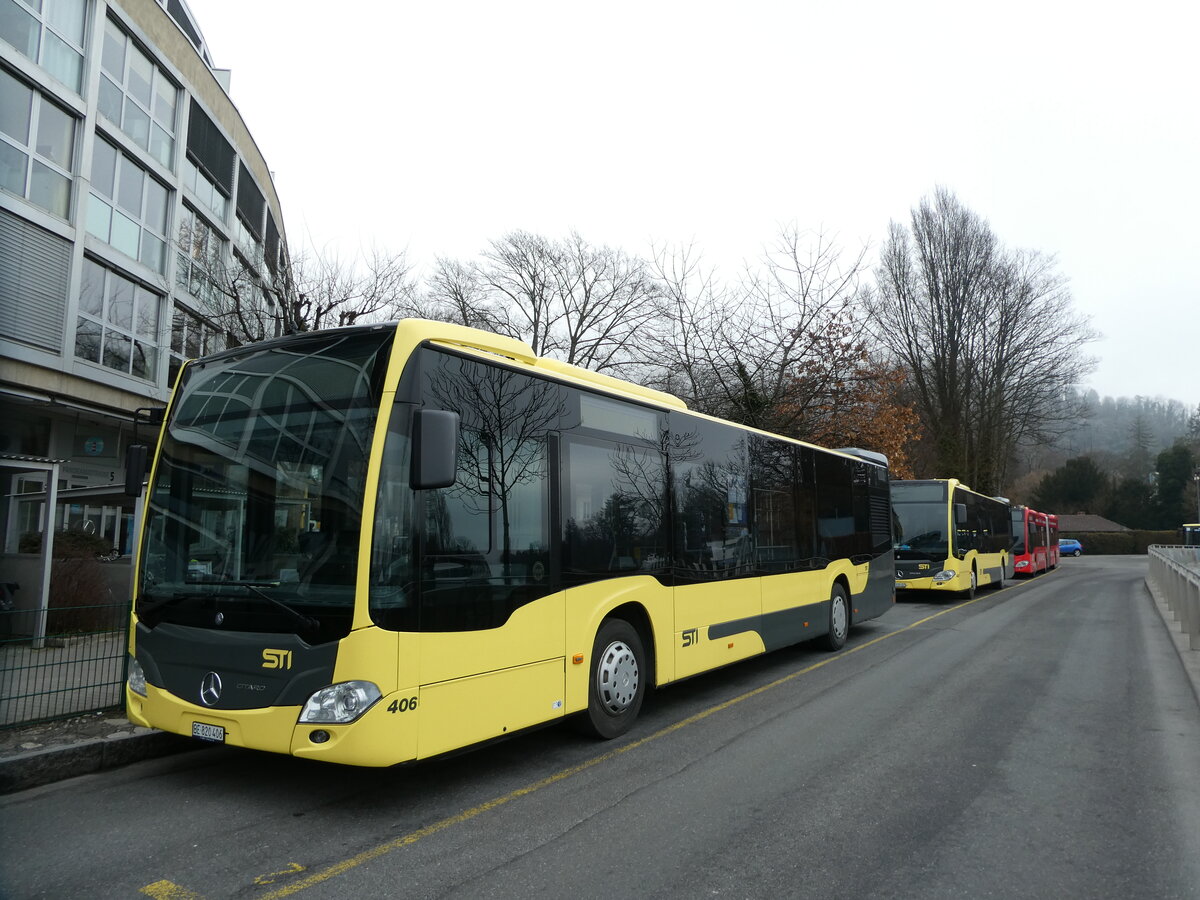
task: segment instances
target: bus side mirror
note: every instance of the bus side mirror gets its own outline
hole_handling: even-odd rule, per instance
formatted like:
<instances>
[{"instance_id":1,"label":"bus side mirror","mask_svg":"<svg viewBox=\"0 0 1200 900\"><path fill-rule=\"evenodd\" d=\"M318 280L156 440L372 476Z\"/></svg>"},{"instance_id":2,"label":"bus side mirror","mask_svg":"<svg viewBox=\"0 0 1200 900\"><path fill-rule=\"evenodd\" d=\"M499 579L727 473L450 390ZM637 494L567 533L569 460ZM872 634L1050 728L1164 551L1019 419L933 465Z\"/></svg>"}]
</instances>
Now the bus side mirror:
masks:
<instances>
[{"instance_id":1,"label":"bus side mirror","mask_svg":"<svg viewBox=\"0 0 1200 900\"><path fill-rule=\"evenodd\" d=\"M125 495L132 497L140 496L147 471L148 451L148 446L144 444L134 444L127 447L125 463Z\"/></svg>"},{"instance_id":2,"label":"bus side mirror","mask_svg":"<svg viewBox=\"0 0 1200 900\"><path fill-rule=\"evenodd\" d=\"M960 503L954 504L955 516L955 521L957 525L962 525L966 524L968 520L967 505Z\"/></svg>"},{"instance_id":3,"label":"bus side mirror","mask_svg":"<svg viewBox=\"0 0 1200 900\"><path fill-rule=\"evenodd\" d=\"M458 465L458 448L459 416L456 412L424 408L415 410L412 435L413 447L412 467L409 485L416 490L448 487L454 484Z\"/></svg>"}]
</instances>

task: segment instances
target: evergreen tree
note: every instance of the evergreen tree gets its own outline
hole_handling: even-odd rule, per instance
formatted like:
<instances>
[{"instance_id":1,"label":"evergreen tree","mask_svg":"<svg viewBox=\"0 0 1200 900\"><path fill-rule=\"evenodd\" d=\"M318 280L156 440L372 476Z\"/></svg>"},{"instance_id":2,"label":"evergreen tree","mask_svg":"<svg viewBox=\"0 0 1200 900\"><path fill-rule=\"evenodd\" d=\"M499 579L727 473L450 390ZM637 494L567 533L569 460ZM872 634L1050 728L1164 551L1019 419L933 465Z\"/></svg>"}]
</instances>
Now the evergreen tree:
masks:
<instances>
[{"instance_id":1,"label":"evergreen tree","mask_svg":"<svg viewBox=\"0 0 1200 900\"><path fill-rule=\"evenodd\" d=\"M1193 511L1190 494L1195 466L1195 458L1186 444L1180 442L1159 454L1157 460L1157 479L1155 495L1155 506L1158 528L1176 528L1185 521L1192 521L1189 513Z\"/></svg>"}]
</instances>

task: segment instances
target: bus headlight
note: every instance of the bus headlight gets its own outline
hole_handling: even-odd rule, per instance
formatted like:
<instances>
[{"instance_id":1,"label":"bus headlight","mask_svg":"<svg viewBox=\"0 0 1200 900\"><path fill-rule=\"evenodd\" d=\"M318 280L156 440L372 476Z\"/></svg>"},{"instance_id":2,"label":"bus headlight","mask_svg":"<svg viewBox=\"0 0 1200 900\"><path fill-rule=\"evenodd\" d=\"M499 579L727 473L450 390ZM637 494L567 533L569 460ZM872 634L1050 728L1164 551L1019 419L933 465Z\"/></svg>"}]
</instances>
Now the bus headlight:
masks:
<instances>
[{"instance_id":1,"label":"bus headlight","mask_svg":"<svg viewBox=\"0 0 1200 900\"><path fill-rule=\"evenodd\" d=\"M934 583L944 583L956 578L956 570L946 569L938 572L932 579Z\"/></svg>"},{"instance_id":2,"label":"bus headlight","mask_svg":"<svg viewBox=\"0 0 1200 900\"><path fill-rule=\"evenodd\" d=\"M350 681L329 686L316 691L308 700L299 718L299 723L321 723L346 724L354 721L369 709L382 695L380 689L373 683L362 681Z\"/></svg>"},{"instance_id":3,"label":"bus headlight","mask_svg":"<svg viewBox=\"0 0 1200 900\"><path fill-rule=\"evenodd\" d=\"M143 697L147 697L147 686L144 671L136 659L131 657L128 668L128 687L135 693Z\"/></svg>"},{"instance_id":4,"label":"bus headlight","mask_svg":"<svg viewBox=\"0 0 1200 900\"><path fill-rule=\"evenodd\" d=\"M1027 560L1023 560L1016 563L1015 566L1016 569L1022 569L1030 567L1030 562Z\"/></svg>"}]
</instances>

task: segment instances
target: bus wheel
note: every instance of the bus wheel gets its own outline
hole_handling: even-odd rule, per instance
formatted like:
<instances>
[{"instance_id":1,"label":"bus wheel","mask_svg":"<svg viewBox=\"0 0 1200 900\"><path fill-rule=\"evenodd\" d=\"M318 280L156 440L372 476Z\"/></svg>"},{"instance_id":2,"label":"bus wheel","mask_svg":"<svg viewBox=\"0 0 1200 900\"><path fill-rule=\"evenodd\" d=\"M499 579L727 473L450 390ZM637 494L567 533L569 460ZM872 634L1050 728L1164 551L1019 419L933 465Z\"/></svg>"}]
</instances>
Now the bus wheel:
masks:
<instances>
[{"instance_id":1,"label":"bus wheel","mask_svg":"<svg viewBox=\"0 0 1200 900\"><path fill-rule=\"evenodd\" d=\"M646 658L640 636L634 627L622 619L610 619L603 623L596 636L593 646L588 708L579 721L582 731L602 739L612 739L626 732L637 718L645 694Z\"/></svg>"},{"instance_id":2,"label":"bus wheel","mask_svg":"<svg viewBox=\"0 0 1200 900\"><path fill-rule=\"evenodd\" d=\"M973 566L970 576L970 587L963 592L963 597L967 600L971 600L975 598L977 586L977 573L975 568Z\"/></svg>"},{"instance_id":3,"label":"bus wheel","mask_svg":"<svg viewBox=\"0 0 1200 900\"><path fill-rule=\"evenodd\" d=\"M841 584L835 583L831 591L829 629L824 642L825 647L831 651L840 650L845 644L847 639L849 626L849 606L845 590Z\"/></svg>"},{"instance_id":4,"label":"bus wheel","mask_svg":"<svg viewBox=\"0 0 1200 900\"><path fill-rule=\"evenodd\" d=\"M998 590L1002 589L1004 587L1005 575L1004 563L1002 562L999 569L999 575L997 579L993 581L991 585L993 589Z\"/></svg>"}]
</instances>

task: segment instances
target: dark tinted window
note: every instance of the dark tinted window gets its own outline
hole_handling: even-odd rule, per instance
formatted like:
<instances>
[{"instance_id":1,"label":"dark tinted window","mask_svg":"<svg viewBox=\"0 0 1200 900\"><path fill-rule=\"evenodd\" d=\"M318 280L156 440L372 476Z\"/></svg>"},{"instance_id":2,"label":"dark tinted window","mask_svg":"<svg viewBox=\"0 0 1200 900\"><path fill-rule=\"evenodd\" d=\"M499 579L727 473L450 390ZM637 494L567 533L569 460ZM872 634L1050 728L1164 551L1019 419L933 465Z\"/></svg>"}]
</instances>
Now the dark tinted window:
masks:
<instances>
[{"instance_id":1,"label":"dark tinted window","mask_svg":"<svg viewBox=\"0 0 1200 900\"><path fill-rule=\"evenodd\" d=\"M671 454L674 484L676 555L675 563L677 583L711 580L755 573L749 525L749 481L748 434L733 427L681 415L672 415Z\"/></svg>"},{"instance_id":2,"label":"dark tinted window","mask_svg":"<svg viewBox=\"0 0 1200 900\"><path fill-rule=\"evenodd\" d=\"M461 415L457 479L452 487L425 492L419 578L421 587L421 631L471 630L497 627L506 622L513 610L549 592L548 513L548 437L561 418L562 392L558 386L505 368L450 354L426 351L421 357L425 404L431 407L456 411Z\"/></svg>"},{"instance_id":3,"label":"dark tinted window","mask_svg":"<svg viewBox=\"0 0 1200 900\"><path fill-rule=\"evenodd\" d=\"M664 458L661 451L629 442L613 442L577 436L564 439L562 478L563 514L562 579L565 587L607 577L664 571L667 563L664 530L666 495Z\"/></svg>"},{"instance_id":4,"label":"dark tinted window","mask_svg":"<svg viewBox=\"0 0 1200 900\"><path fill-rule=\"evenodd\" d=\"M872 549L869 528L869 507L866 494L866 464L825 453L817 453L815 459L817 490L818 555L825 559L846 558L871 554ZM860 480L859 491L855 485L856 477Z\"/></svg>"},{"instance_id":5,"label":"dark tinted window","mask_svg":"<svg viewBox=\"0 0 1200 900\"><path fill-rule=\"evenodd\" d=\"M815 463L816 451L808 447L799 447L796 452L796 533L798 557L802 567L818 567L817 556L817 520L815 472Z\"/></svg>"},{"instance_id":6,"label":"dark tinted window","mask_svg":"<svg viewBox=\"0 0 1200 900\"><path fill-rule=\"evenodd\" d=\"M967 522L956 521L956 550L961 553L973 549L981 553L995 553L1007 549L1011 541L1011 530L1006 506L1001 502L959 488L954 491L953 500L955 504L965 506L967 511ZM1030 541L1035 541L1033 524L1031 520ZM1042 546L1041 542L1033 546ZM1044 524L1037 526L1044 529ZM1044 534L1041 539L1044 543Z\"/></svg>"},{"instance_id":7,"label":"dark tinted window","mask_svg":"<svg viewBox=\"0 0 1200 900\"><path fill-rule=\"evenodd\" d=\"M373 620L382 627L394 630L416 630L418 626L418 609L414 567L414 493L410 487L410 433L412 409L409 404L397 403L392 410L380 471L376 503L370 579L370 609Z\"/></svg>"},{"instance_id":8,"label":"dark tinted window","mask_svg":"<svg viewBox=\"0 0 1200 900\"><path fill-rule=\"evenodd\" d=\"M751 455L751 492L752 500L751 532L755 550L758 570L763 574L795 570L800 559L797 538L794 479L794 447L784 442L754 435L750 437Z\"/></svg>"}]
</instances>

